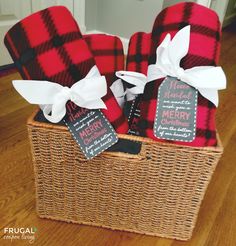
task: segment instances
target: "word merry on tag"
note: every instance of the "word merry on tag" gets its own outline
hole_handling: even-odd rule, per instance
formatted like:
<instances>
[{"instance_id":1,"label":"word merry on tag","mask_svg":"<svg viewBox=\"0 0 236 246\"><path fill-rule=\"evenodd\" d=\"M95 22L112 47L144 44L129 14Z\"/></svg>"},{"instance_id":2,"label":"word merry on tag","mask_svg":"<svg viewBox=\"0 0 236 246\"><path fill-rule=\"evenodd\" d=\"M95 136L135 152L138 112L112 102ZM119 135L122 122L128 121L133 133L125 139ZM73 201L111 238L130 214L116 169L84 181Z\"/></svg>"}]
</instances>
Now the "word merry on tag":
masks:
<instances>
[{"instance_id":1,"label":"word merry on tag","mask_svg":"<svg viewBox=\"0 0 236 246\"><path fill-rule=\"evenodd\" d=\"M70 101L66 105L67 112L64 121L71 133L74 138L79 145L82 151L87 159L91 159L107 149L117 142L118 138L115 131L111 125L105 117L100 110L91 110L83 108L77 107L74 103Z\"/></svg>"},{"instance_id":2,"label":"word merry on tag","mask_svg":"<svg viewBox=\"0 0 236 246\"><path fill-rule=\"evenodd\" d=\"M157 138L178 141L191 142L195 139L196 131L196 121L197 107L198 91L194 88L176 78L170 77L168 76L162 83L159 88L158 95L158 101L154 126L154 134Z\"/></svg>"}]
</instances>

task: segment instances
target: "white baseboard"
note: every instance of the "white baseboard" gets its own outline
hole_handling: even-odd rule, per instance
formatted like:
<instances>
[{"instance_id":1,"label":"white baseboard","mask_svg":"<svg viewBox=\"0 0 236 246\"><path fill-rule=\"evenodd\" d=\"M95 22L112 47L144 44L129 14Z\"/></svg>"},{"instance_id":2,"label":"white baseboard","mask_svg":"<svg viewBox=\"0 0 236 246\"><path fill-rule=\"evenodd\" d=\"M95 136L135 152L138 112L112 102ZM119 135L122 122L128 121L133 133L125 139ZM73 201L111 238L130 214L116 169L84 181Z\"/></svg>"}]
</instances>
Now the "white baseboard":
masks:
<instances>
[{"instance_id":1,"label":"white baseboard","mask_svg":"<svg viewBox=\"0 0 236 246\"><path fill-rule=\"evenodd\" d=\"M101 34L101 33L110 35L117 36L121 39L123 46L124 50L124 54L127 55L128 49L129 39L121 37L117 35L112 34L103 32L98 30L89 30L91 31L87 31L86 34Z\"/></svg>"}]
</instances>

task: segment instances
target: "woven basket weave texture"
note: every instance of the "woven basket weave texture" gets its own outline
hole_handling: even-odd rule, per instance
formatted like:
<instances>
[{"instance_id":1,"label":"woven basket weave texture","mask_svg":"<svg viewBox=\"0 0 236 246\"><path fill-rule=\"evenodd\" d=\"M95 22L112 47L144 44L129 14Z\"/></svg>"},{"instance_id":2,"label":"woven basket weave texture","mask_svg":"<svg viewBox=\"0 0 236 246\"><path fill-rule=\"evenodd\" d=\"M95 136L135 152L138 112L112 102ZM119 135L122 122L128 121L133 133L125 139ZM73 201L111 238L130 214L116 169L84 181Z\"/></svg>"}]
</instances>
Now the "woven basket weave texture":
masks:
<instances>
[{"instance_id":1,"label":"woven basket weave texture","mask_svg":"<svg viewBox=\"0 0 236 246\"><path fill-rule=\"evenodd\" d=\"M128 231L183 240L188 240L191 236L194 228L201 203L210 180L223 150L219 140L219 147L197 148L159 143L149 139L126 135L119 135L119 139L127 139L133 142L137 141L143 143L139 154L130 154L118 152L105 152L90 161L86 160L79 147L73 139L66 127L33 121L35 114L28 119L28 129L32 152L35 174L37 211L40 217L76 223L100 226L108 228Z\"/></svg>"}]
</instances>

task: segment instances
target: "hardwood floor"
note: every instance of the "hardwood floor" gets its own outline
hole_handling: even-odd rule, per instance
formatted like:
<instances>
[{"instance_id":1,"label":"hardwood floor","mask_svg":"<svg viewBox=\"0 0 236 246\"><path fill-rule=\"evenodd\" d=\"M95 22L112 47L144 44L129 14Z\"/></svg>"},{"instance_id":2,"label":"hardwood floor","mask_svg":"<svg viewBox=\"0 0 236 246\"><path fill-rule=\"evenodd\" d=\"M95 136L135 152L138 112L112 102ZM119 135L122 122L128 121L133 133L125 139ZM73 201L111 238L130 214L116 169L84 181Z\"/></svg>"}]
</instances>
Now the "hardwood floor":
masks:
<instances>
[{"instance_id":1,"label":"hardwood floor","mask_svg":"<svg viewBox=\"0 0 236 246\"><path fill-rule=\"evenodd\" d=\"M20 97L12 87L11 82L14 79L20 78L17 73L9 75L0 79L0 175L0 245L28 245L29 241L25 239L11 241L3 238L4 227L37 227L34 245L63 245L67 246L72 245L94 245L98 246L103 245L155 246L153 245L163 246L236 246L236 240L236 123L236 24L224 30L222 40L222 48L221 63L226 73L228 80L227 90L220 91L220 105L218 109L217 120L218 130L225 148L223 156L217 167L208 189L201 207L196 227L191 240L187 242L173 240L130 233L110 230L100 228L48 220L38 218L35 211L35 195L33 171L26 126L26 120L33 110L35 106L30 105Z\"/></svg>"}]
</instances>

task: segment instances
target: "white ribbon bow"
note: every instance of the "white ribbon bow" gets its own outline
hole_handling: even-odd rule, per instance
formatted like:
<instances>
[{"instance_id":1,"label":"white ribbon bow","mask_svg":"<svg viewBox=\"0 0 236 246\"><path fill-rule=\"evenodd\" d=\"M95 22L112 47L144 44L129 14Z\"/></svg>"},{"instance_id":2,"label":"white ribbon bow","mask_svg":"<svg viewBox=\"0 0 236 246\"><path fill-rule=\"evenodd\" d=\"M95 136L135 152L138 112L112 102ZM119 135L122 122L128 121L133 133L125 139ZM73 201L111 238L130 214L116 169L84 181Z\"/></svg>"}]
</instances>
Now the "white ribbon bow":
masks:
<instances>
[{"instance_id":1,"label":"white ribbon bow","mask_svg":"<svg viewBox=\"0 0 236 246\"><path fill-rule=\"evenodd\" d=\"M167 34L165 38L156 51L156 58L157 56L156 64L149 65L148 69L147 82L148 82L168 76L176 77L182 81L193 87L197 89L202 96L206 98L213 103L217 108L219 99L218 98L218 90L226 88L226 78L224 73L221 67L207 66L199 66L184 70L184 69L180 67L180 62L183 57L187 55L189 49L190 37L190 26L186 26L177 33L172 40L170 34Z\"/></svg>"},{"instance_id":2,"label":"white ribbon bow","mask_svg":"<svg viewBox=\"0 0 236 246\"><path fill-rule=\"evenodd\" d=\"M89 72L85 78L79 81L74 84L69 88L56 83L47 81L25 80L14 80L13 83L14 88L31 104L40 104L44 114L45 118L51 122L56 123L62 120L66 113L66 104L68 100L70 100L80 107L91 109L106 109L106 105L101 99L107 92L107 85L105 77L100 75L99 71L95 65Z\"/></svg>"},{"instance_id":3,"label":"white ribbon bow","mask_svg":"<svg viewBox=\"0 0 236 246\"><path fill-rule=\"evenodd\" d=\"M168 76L176 77L186 83L195 88L200 92L202 96L206 98L217 106L219 101L218 96L218 90L226 88L226 77L221 67L207 66L199 66L184 70L184 69L180 67L180 62L183 57L187 55L189 49L190 37L190 26L186 26L177 33L172 40L170 34L167 34L165 38L156 51L156 57L157 59L156 64L149 65L147 76L141 73L125 71L118 71L116 76L131 84L136 86L125 91L121 80L115 81L115 85L111 88L115 96L119 96L121 99L127 93L127 100L133 100L137 95L143 93L146 83Z\"/></svg>"},{"instance_id":4,"label":"white ribbon bow","mask_svg":"<svg viewBox=\"0 0 236 246\"><path fill-rule=\"evenodd\" d=\"M120 106L123 107L125 99L125 95L127 100L127 101L131 101L135 99L138 94L142 94L144 91L145 86L147 81L147 77L144 74L136 72L126 71L118 71L117 70L116 75L119 79L114 82L111 86L110 88L115 96ZM125 88L122 81L123 80L134 86L131 88Z\"/></svg>"},{"instance_id":5,"label":"white ribbon bow","mask_svg":"<svg viewBox=\"0 0 236 246\"><path fill-rule=\"evenodd\" d=\"M116 99L116 100L121 108L125 107L124 106L125 100L125 91L124 86L121 79L117 79L110 87L110 88Z\"/></svg>"}]
</instances>

